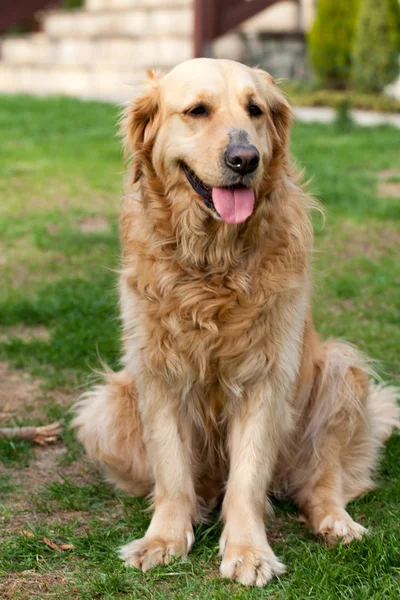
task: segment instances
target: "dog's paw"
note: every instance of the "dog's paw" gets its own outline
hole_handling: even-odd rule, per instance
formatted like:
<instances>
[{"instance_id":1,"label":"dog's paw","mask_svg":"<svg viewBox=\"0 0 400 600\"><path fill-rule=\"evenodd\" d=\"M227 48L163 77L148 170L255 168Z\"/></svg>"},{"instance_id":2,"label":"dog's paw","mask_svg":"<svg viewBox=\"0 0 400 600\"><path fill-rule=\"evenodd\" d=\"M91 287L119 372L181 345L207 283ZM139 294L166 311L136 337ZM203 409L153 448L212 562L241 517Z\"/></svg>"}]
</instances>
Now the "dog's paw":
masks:
<instances>
[{"instance_id":1,"label":"dog's paw","mask_svg":"<svg viewBox=\"0 0 400 600\"><path fill-rule=\"evenodd\" d=\"M220 568L221 577L233 579L245 585L262 587L276 575L281 575L286 571L285 567L277 558L269 546L260 549L244 545L233 545L227 544L223 552L223 559Z\"/></svg>"},{"instance_id":2,"label":"dog's paw","mask_svg":"<svg viewBox=\"0 0 400 600\"><path fill-rule=\"evenodd\" d=\"M133 566L145 572L155 566L159 566L168 564L173 556L179 557L183 560L185 560L194 540L193 533L188 532L185 537L178 539L164 539L160 537L145 537L129 543L121 548L119 554L120 558L124 561L127 566Z\"/></svg>"},{"instance_id":3,"label":"dog's paw","mask_svg":"<svg viewBox=\"0 0 400 600\"><path fill-rule=\"evenodd\" d=\"M341 511L337 514L330 514L325 517L319 525L317 533L323 536L325 542L328 546L332 546L340 541L344 544L348 544L355 540L360 540L364 535L368 533L368 530L361 525L355 522L346 511Z\"/></svg>"}]
</instances>

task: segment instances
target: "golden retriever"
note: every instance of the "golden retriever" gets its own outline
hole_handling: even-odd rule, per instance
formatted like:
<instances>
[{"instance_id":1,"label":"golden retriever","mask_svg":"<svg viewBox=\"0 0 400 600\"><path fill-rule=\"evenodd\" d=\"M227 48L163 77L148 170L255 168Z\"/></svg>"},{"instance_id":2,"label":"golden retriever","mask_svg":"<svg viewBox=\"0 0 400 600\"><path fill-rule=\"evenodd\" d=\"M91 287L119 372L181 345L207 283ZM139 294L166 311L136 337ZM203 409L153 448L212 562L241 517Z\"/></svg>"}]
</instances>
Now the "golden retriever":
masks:
<instances>
[{"instance_id":1,"label":"golden retriever","mask_svg":"<svg viewBox=\"0 0 400 600\"><path fill-rule=\"evenodd\" d=\"M292 110L268 73L226 60L197 59L182 63L161 79L150 73L146 89L128 108L122 125L126 151L131 158L121 218L123 265L120 278L120 297L123 328L123 370L106 373L106 382L81 398L75 421L79 436L89 455L104 466L109 480L130 494L153 494L153 517L145 536L122 547L121 556L127 563L145 571L154 566L165 564L176 554L186 557L194 541L194 527L221 498L224 527L220 542L221 575L249 585L261 586L285 570L267 541L264 517L268 514L267 492L293 497L311 530L330 542L359 540L367 531L346 513L346 504L373 486L371 476L377 464L380 447L399 421L395 390L372 382L366 360L351 346L335 341L322 343L314 329L310 309L310 262L313 240L310 212L313 204L299 184L288 154Z\"/></svg>"}]
</instances>

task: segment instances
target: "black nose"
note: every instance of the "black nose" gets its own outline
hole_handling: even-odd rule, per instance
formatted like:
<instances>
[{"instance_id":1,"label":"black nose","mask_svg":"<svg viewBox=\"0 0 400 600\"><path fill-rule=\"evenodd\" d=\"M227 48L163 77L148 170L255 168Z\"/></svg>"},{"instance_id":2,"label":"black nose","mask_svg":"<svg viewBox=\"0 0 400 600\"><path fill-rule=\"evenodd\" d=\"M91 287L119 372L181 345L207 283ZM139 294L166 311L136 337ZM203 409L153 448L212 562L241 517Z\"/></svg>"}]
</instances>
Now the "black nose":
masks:
<instances>
[{"instance_id":1,"label":"black nose","mask_svg":"<svg viewBox=\"0 0 400 600\"><path fill-rule=\"evenodd\" d=\"M255 171L259 164L260 157L259 153L255 147L251 145L229 145L225 155L225 161L227 166L234 171L243 175L251 173Z\"/></svg>"}]
</instances>

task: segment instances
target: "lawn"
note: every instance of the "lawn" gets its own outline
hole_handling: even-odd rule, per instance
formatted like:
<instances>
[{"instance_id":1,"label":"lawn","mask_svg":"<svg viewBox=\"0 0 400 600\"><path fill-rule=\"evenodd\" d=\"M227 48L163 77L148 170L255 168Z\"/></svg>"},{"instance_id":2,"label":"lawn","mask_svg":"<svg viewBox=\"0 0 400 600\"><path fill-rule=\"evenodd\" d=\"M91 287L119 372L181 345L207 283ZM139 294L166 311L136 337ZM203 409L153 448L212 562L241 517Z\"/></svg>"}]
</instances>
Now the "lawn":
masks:
<instances>
[{"instance_id":1,"label":"lawn","mask_svg":"<svg viewBox=\"0 0 400 600\"><path fill-rule=\"evenodd\" d=\"M217 548L220 526L217 518L198 528L194 548L186 563L176 563L144 574L124 567L115 553L120 545L143 534L150 519L145 501L115 493L87 461L68 427L70 406L78 393L92 382L99 358L118 369L119 328L115 287L119 256L117 221L123 169L119 142L115 135L117 112L111 105L63 99L44 100L21 97L1 97L0 110L0 423L34 424L64 417L65 425L62 441L50 448L34 448L27 442L0 441L0 598L16 600L169 599L233 600L271 598L278 600L328 599L399 600L400 588L400 437L391 438L383 455L377 488L350 505L350 514L371 529L371 534L361 542L329 550L307 533L291 503L275 502L275 517L268 525L270 543L289 571L263 589L247 589L219 578ZM325 227L316 217L314 316L323 336L337 336L356 343L380 363L380 370L391 383L400 384L398 357L400 342L400 172L399 131L389 128L338 130L335 126L297 124L293 133L293 153L311 180L310 188L328 209Z\"/></svg>"}]
</instances>

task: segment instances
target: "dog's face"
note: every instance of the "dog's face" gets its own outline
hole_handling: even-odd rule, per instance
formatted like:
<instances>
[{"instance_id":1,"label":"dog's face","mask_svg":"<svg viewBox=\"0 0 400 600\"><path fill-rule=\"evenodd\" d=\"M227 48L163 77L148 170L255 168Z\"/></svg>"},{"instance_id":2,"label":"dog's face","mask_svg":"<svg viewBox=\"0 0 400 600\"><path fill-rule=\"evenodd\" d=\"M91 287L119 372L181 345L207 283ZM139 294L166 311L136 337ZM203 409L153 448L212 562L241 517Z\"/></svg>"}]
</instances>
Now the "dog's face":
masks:
<instances>
[{"instance_id":1,"label":"dog's face","mask_svg":"<svg viewBox=\"0 0 400 600\"><path fill-rule=\"evenodd\" d=\"M188 202L198 202L209 215L231 224L243 222L251 215L264 190L271 162L275 154L286 155L290 117L290 108L268 73L226 60L196 59L181 64L160 80L151 79L148 91L137 100L128 114L126 129L128 148L135 153L135 167L137 180L145 171L145 165L149 162L164 186L167 194L176 187L184 187L191 192L184 195Z\"/></svg>"}]
</instances>

